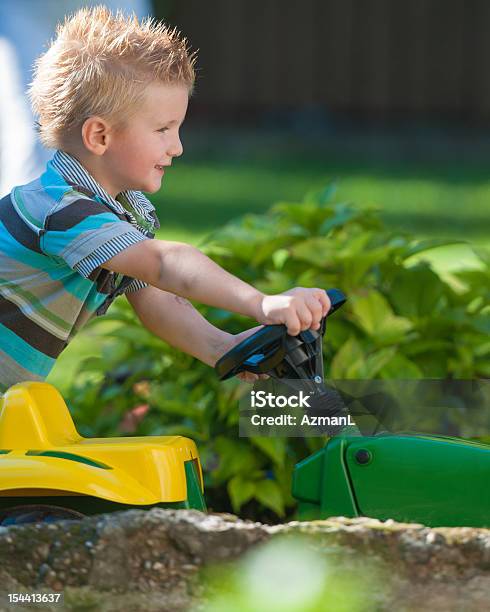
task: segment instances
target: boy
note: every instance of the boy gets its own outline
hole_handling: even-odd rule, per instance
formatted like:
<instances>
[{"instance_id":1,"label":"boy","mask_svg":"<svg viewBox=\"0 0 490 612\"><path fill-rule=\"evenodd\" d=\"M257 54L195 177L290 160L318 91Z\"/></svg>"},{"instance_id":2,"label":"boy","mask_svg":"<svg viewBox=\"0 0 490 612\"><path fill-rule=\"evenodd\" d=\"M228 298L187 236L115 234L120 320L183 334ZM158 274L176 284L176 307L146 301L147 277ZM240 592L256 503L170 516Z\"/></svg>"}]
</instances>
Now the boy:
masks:
<instances>
[{"instance_id":1,"label":"boy","mask_svg":"<svg viewBox=\"0 0 490 612\"><path fill-rule=\"evenodd\" d=\"M57 38L38 60L30 93L43 144L57 150L42 177L28 184L18 187L0 201L0 382L2 390L22 380L42 380L47 376L59 354L77 332L93 315L102 315L116 296L124 292L143 324L162 339L212 366L220 356L255 330L232 336L210 325L185 298L247 315L263 324L284 323L292 336L307 328L317 329L330 304L324 290L297 288L279 295L265 295L222 269L194 247L186 244L153 239L154 229L159 227L153 206L141 192L156 193L168 166L184 152L178 135L194 83L194 54L189 54L185 39L161 24L112 14L103 7L81 10L58 27ZM241 377L253 381L254 375Z\"/></svg>"}]
</instances>

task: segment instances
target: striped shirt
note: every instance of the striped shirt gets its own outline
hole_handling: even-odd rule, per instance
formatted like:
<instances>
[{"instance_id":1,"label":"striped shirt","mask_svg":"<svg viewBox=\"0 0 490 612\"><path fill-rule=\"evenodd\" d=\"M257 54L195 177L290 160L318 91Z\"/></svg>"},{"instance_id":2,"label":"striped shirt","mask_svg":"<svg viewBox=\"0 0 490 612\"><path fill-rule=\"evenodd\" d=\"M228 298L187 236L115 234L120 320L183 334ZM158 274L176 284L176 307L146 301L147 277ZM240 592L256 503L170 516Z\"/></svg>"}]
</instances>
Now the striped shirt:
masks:
<instances>
[{"instance_id":1,"label":"striped shirt","mask_svg":"<svg viewBox=\"0 0 490 612\"><path fill-rule=\"evenodd\" d=\"M14 188L11 193L0 200L0 392L18 382L28 380L43 380L51 370L57 357L81 327L94 316L104 314L116 296L127 291L135 291L145 286L143 282L113 273L99 266L131 245L152 238L154 229L159 227L154 207L141 192L126 191L113 198L99 185L75 158L61 151L57 151L41 177L28 184Z\"/></svg>"}]
</instances>

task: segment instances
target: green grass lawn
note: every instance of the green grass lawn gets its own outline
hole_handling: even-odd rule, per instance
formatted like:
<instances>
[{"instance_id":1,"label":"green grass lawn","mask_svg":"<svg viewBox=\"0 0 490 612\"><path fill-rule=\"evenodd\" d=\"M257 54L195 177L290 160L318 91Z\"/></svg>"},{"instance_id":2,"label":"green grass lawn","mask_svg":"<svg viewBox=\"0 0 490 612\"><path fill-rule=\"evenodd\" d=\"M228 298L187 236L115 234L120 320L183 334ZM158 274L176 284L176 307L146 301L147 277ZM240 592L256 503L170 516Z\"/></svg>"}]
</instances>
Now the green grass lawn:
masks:
<instances>
[{"instance_id":1,"label":"green grass lawn","mask_svg":"<svg viewBox=\"0 0 490 612\"><path fill-rule=\"evenodd\" d=\"M262 213L277 201L300 201L308 190L321 188L334 179L338 186L338 198L362 205L375 205L380 208L382 216L392 228L406 230L420 237L444 237L490 247L490 173L484 165L419 164L381 163L367 159L356 161L317 155L308 157L303 150L296 154L290 150L283 152L256 149L224 156L210 153L185 157L176 161L165 177L161 191L152 198L157 208L161 224L158 236L163 239L181 240L198 245L207 234L229 220L246 213ZM48 380L62 389L70 383L79 359L98 352L98 341L94 331L88 328L75 339L59 359ZM429 254L433 264L442 271L476 265L470 246L459 245L434 250Z\"/></svg>"}]
</instances>

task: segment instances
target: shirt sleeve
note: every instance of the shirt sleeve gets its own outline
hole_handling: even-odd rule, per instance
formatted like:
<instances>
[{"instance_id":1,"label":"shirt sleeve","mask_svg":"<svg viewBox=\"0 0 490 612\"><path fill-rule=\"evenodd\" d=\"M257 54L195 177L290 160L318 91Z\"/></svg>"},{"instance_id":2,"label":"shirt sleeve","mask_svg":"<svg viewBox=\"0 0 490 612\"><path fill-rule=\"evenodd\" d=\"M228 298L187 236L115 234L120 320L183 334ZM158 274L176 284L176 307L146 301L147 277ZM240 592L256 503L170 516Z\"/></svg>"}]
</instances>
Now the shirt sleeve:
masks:
<instances>
[{"instance_id":1,"label":"shirt sleeve","mask_svg":"<svg viewBox=\"0 0 490 612\"><path fill-rule=\"evenodd\" d=\"M41 248L45 254L62 258L68 266L87 278L93 270L130 246L149 238L127 221L121 219L105 205L92 199L80 197L55 210L47 217L43 234L41 238Z\"/></svg>"},{"instance_id":2,"label":"shirt sleeve","mask_svg":"<svg viewBox=\"0 0 490 612\"><path fill-rule=\"evenodd\" d=\"M125 293L130 293L138 291L141 289L150 286L146 282L136 279L127 287Z\"/></svg>"}]
</instances>

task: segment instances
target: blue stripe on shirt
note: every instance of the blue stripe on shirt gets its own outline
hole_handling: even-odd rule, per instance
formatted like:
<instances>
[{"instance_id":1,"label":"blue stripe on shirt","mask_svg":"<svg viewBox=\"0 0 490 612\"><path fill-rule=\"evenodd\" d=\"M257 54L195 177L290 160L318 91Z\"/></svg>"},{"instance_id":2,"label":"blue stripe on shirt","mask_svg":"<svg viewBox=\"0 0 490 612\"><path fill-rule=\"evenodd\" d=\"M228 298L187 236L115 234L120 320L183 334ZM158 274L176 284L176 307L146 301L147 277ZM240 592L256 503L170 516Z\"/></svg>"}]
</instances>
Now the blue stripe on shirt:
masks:
<instances>
[{"instance_id":1,"label":"blue stripe on shirt","mask_svg":"<svg viewBox=\"0 0 490 612\"><path fill-rule=\"evenodd\" d=\"M106 225L115 223L120 226L122 222L115 214L109 212L101 214L92 215L69 229L62 231L46 231L41 240L41 248L49 255L62 256L64 253L77 248L77 242L82 242L85 237L81 235L89 231L93 236L93 233L99 231Z\"/></svg>"},{"instance_id":2,"label":"blue stripe on shirt","mask_svg":"<svg viewBox=\"0 0 490 612\"><path fill-rule=\"evenodd\" d=\"M46 377L54 365L56 360L38 351L18 336L8 328L0 323L0 348L14 360L24 369L34 373L39 376Z\"/></svg>"}]
</instances>

